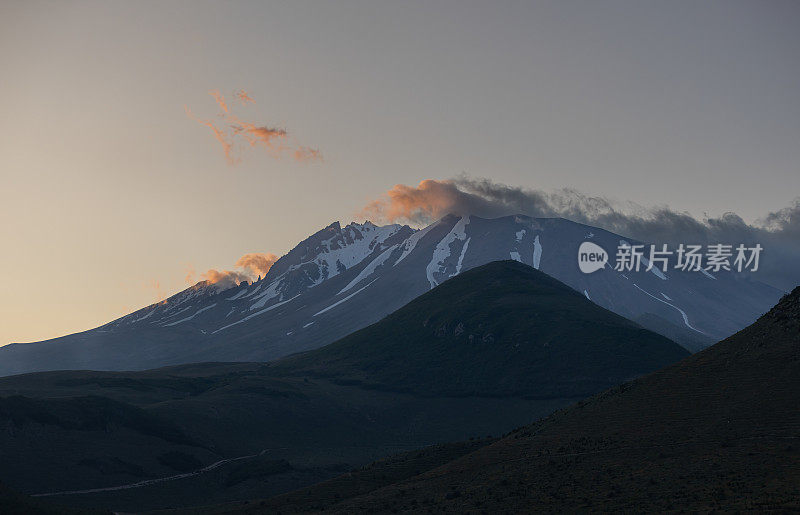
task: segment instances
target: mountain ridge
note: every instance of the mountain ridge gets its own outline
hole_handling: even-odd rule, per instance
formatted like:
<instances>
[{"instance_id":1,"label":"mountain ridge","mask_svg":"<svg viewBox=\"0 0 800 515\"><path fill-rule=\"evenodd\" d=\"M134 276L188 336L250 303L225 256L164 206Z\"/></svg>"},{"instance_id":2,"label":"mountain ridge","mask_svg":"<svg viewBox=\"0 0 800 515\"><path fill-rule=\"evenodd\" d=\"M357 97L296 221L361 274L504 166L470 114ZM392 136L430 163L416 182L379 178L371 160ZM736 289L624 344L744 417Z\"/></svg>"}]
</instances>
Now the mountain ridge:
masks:
<instances>
[{"instance_id":1,"label":"mountain ridge","mask_svg":"<svg viewBox=\"0 0 800 515\"><path fill-rule=\"evenodd\" d=\"M418 231L402 225L349 224L343 228L337 221L310 236L277 261L262 280L217 292L211 284L190 287L161 303L154 304L91 330L35 344L13 345L0 348L0 375L56 369L141 369L200 361L264 361L322 346L378 321L447 278L485 263L511 258L535 267L565 283L599 305L630 319L650 312L682 330L667 333L692 350L738 330L771 307L781 292L733 273L706 274L672 271L657 276L653 271L619 272L608 266L592 274L582 274L577 267L578 245L588 240L610 249L627 239L613 233L560 218L534 218L516 215L491 219L449 215Z\"/></svg>"}]
</instances>

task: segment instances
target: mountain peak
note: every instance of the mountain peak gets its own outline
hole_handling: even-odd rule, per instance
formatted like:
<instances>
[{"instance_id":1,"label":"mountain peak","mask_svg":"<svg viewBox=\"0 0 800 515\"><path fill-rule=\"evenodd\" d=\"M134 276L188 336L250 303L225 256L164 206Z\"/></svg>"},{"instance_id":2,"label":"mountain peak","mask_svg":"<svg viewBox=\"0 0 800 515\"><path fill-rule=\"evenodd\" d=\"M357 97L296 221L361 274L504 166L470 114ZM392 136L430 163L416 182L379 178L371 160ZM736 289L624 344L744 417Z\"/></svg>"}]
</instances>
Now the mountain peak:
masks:
<instances>
[{"instance_id":1,"label":"mountain peak","mask_svg":"<svg viewBox=\"0 0 800 515\"><path fill-rule=\"evenodd\" d=\"M334 221L316 234L331 232L337 232L341 231L341 225L339 221Z\"/></svg>"}]
</instances>

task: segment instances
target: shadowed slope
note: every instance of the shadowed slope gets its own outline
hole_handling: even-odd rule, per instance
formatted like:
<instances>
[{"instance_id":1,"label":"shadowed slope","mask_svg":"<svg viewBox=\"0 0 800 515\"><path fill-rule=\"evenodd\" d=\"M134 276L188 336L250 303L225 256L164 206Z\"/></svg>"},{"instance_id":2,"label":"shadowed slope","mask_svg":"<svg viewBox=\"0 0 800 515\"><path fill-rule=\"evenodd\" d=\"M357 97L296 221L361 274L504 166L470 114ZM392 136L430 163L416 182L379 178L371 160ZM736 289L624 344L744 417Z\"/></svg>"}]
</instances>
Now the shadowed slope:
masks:
<instances>
[{"instance_id":1,"label":"shadowed slope","mask_svg":"<svg viewBox=\"0 0 800 515\"><path fill-rule=\"evenodd\" d=\"M92 514L103 515L111 515L111 511L99 509L75 509L53 504L43 501L31 498L7 487L0 482L0 513L7 515L77 515L81 514L88 515Z\"/></svg>"},{"instance_id":2,"label":"shadowed slope","mask_svg":"<svg viewBox=\"0 0 800 515\"><path fill-rule=\"evenodd\" d=\"M556 413L540 422L515 431L502 440L427 473L341 501L322 488L304 491L302 503L292 494L265 501L259 509L277 509L285 513L304 511L311 506L337 512L438 511L617 510L631 511L696 510L799 510L800 502L800 288L796 289L753 325L714 346L661 371L603 393Z\"/></svg>"},{"instance_id":3,"label":"shadowed slope","mask_svg":"<svg viewBox=\"0 0 800 515\"><path fill-rule=\"evenodd\" d=\"M323 348L277 362L276 368L291 374L306 374L380 389L410 391L426 395L444 395L523 396L540 398L585 396L674 362L689 354L673 342L596 305L566 285L526 265L513 261L491 263L465 272L423 295L381 321Z\"/></svg>"}]
</instances>

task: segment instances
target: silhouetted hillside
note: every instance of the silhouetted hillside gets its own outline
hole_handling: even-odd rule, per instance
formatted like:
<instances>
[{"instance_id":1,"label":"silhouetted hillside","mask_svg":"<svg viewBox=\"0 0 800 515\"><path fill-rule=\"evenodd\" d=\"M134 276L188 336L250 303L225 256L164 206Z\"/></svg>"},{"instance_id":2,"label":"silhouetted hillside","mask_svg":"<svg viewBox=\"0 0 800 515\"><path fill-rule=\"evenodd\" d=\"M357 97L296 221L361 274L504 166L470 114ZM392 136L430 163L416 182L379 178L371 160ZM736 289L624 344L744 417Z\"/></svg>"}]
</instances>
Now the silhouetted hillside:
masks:
<instances>
[{"instance_id":1,"label":"silhouetted hillside","mask_svg":"<svg viewBox=\"0 0 800 515\"><path fill-rule=\"evenodd\" d=\"M756 323L731 337L664 370L610 390L558 412L540 422L518 429L499 441L426 473L347 498L320 486L242 507L246 511L279 511L286 513L318 509L336 513L371 512L496 512L597 510L601 511L740 510L798 511L800 502L800 288L796 289Z\"/></svg>"},{"instance_id":2,"label":"silhouetted hillside","mask_svg":"<svg viewBox=\"0 0 800 515\"><path fill-rule=\"evenodd\" d=\"M571 288L532 267L513 261L502 261L480 266L445 282L379 322L323 348L279 361L275 367L291 375L304 374L372 388L413 392L424 395L444 395L523 396L540 398L586 396L644 373L653 371L687 356L688 352L667 338L647 330L591 302Z\"/></svg>"}]
</instances>

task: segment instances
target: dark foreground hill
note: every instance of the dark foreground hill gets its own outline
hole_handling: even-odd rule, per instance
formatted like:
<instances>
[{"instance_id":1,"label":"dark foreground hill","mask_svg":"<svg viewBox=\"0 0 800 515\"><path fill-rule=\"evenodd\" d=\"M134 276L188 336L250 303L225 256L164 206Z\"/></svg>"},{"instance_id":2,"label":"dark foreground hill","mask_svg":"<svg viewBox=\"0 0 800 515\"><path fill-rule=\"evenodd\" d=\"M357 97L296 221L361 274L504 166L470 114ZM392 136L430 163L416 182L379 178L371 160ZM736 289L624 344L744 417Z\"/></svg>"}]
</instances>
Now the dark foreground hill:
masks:
<instances>
[{"instance_id":1,"label":"dark foreground hill","mask_svg":"<svg viewBox=\"0 0 800 515\"><path fill-rule=\"evenodd\" d=\"M138 372L65 371L29 374L0 379L0 480L28 494L53 494L45 498L63 504L129 511L266 497L322 481L387 455L474 436L499 435L623 380L663 367L689 354L678 345L591 303L578 293L533 268L514 262L497 262L451 279L384 321L332 346L272 364L246 363L205 363ZM474 449L455 445L403 473L432 468Z\"/></svg>"},{"instance_id":2,"label":"dark foreground hill","mask_svg":"<svg viewBox=\"0 0 800 515\"><path fill-rule=\"evenodd\" d=\"M429 451L425 450L395 458L392 469L406 471L407 478L393 481L366 468L352 475L247 506L212 508L210 512L251 511L294 512L323 510L335 513L374 512L423 512L624 511L770 511L797 512L800 508L800 286L751 326L712 347L663 370L605 392L512 433L498 441L434 469L416 475L403 463L412 463Z\"/></svg>"},{"instance_id":3,"label":"dark foreground hill","mask_svg":"<svg viewBox=\"0 0 800 515\"><path fill-rule=\"evenodd\" d=\"M564 284L529 266L513 261L501 261L475 268L421 296L379 322L323 348L279 361L275 369L379 389L412 392L423 395L466 396L520 396L541 398L586 396L672 363L688 355L687 351L673 342L595 304Z\"/></svg>"},{"instance_id":4,"label":"dark foreground hill","mask_svg":"<svg viewBox=\"0 0 800 515\"><path fill-rule=\"evenodd\" d=\"M99 509L93 510L70 508L31 498L11 489L0 483L0 512L4 515L87 515L95 514L100 515L111 515L112 511Z\"/></svg>"}]
</instances>

